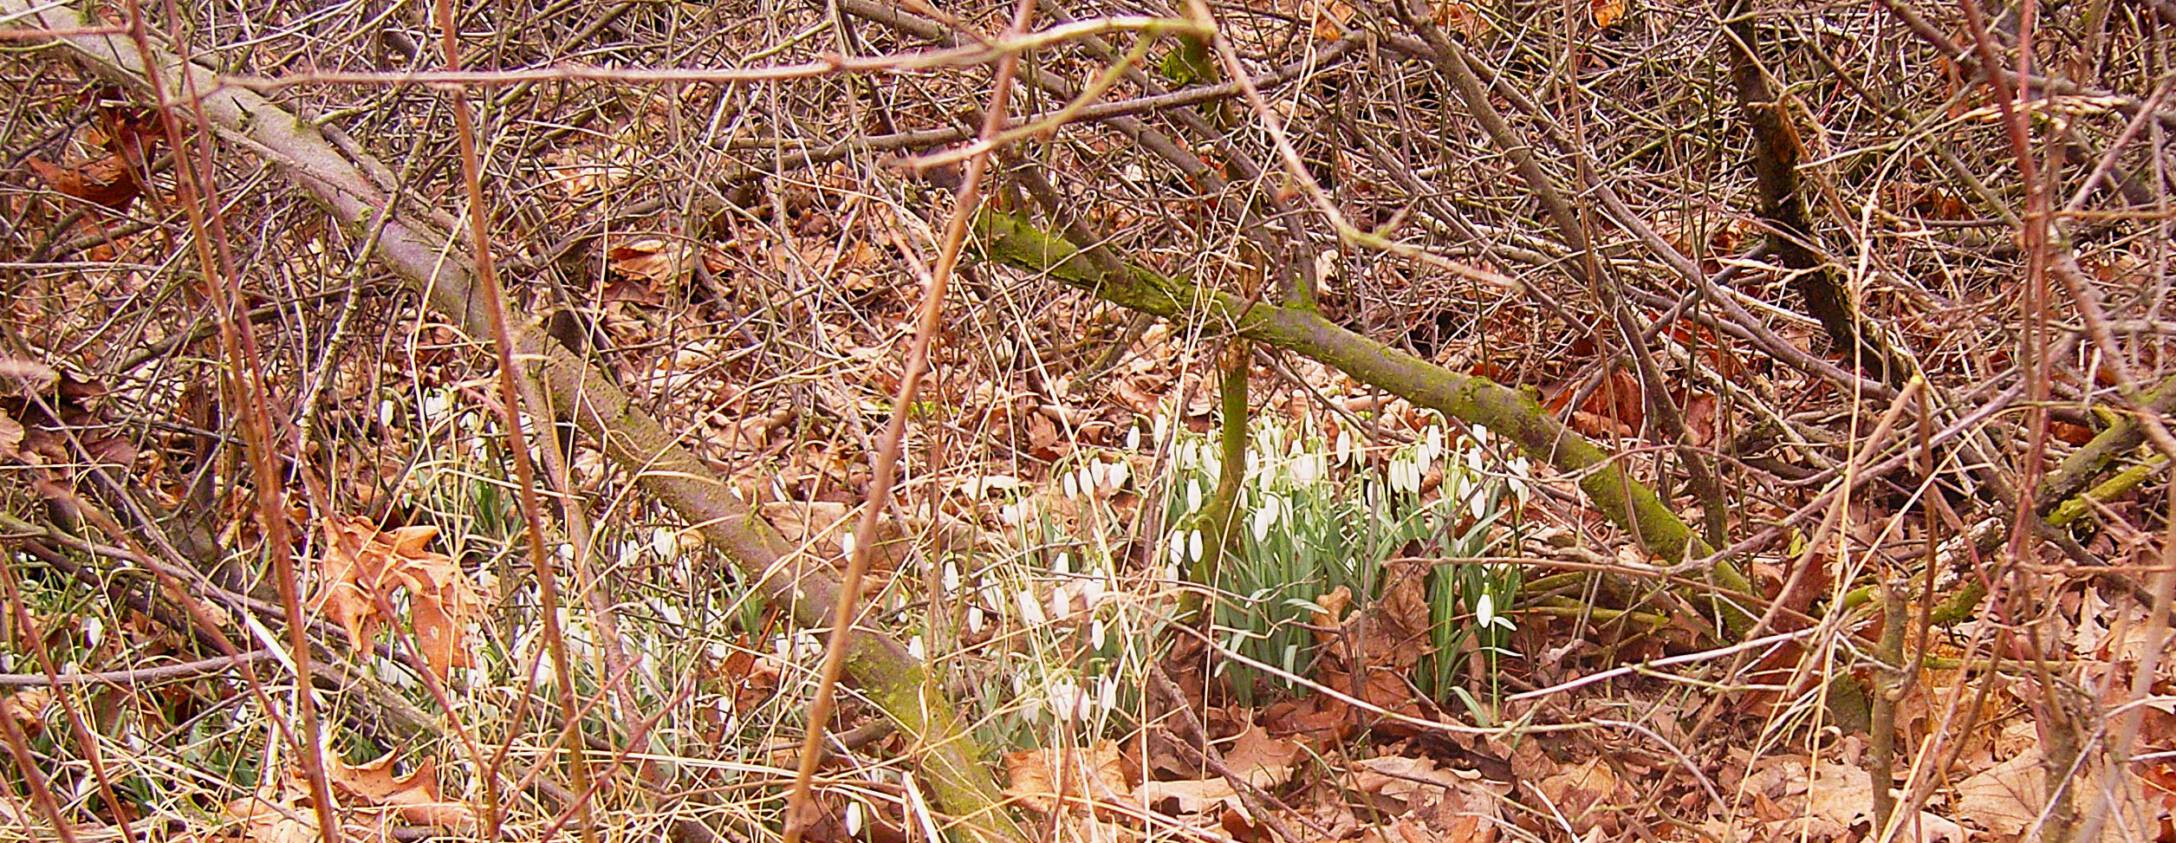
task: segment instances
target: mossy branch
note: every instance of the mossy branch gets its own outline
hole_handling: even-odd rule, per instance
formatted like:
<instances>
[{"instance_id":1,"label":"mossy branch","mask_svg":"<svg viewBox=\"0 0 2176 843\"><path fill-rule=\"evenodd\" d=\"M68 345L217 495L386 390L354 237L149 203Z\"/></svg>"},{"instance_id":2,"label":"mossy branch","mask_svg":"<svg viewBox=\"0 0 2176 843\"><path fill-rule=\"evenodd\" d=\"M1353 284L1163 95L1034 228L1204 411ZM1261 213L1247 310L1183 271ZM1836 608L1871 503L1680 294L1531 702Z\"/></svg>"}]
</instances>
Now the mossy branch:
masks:
<instances>
[{"instance_id":1,"label":"mossy branch","mask_svg":"<svg viewBox=\"0 0 2176 843\"><path fill-rule=\"evenodd\" d=\"M986 211L977 218L978 246L987 258L1038 273L1120 305L1168 319L1226 325L1245 338L1300 354L1340 369L1357 380L1401 396L1418 405L1485 427L1517 444L1528 455L1574 477L1593 505L1655 556L1672 561L1708 556L1712 551L1652 489L1631 477L1621 463L1556 419L1533 396L1480 377L1457 373L1337 326L1312 310L1256 304L1129 264L1106 272L1071 243L1010 212ZM1753 591L1746 577L1727 561L1718 561L1708 570L1716 588L1712 603L1726 628L1735 632L1751 627Z\"/></svg>"}]
</instances>

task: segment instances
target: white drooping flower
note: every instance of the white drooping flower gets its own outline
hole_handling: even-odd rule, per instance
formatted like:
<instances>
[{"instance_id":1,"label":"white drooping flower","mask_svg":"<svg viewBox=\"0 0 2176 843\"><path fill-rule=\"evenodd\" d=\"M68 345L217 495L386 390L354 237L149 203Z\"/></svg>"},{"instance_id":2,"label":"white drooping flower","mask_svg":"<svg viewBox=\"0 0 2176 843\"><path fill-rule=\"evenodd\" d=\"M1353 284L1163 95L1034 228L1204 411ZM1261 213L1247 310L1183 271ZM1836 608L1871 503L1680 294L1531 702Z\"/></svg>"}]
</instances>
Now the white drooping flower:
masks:
<instances>
[{"instance_id":1,"label":"white drooping flower","mask_svg":"<svg viewBox=\"0 0 2176 843\"><path fill-rule=\"evenodd\" d=\"M980 605L968 607L966 615L966 625L970 633L979 635L983 630L986 620L985 614Z\"/></svg>"},{"instance_id":2,"label":"white drooping flower","mask_svg":"<svg viewBox=\"0 0 2176 843\"><path fill-rule=\"evenodd\" d=\"M1062 482L1063 492L1066 498L1073 499L1080 497L1082 491L1077 473L1072 472L1066 472Z\"/></svg>"},{"instance_id":3,"label":"white drooping flower","mask_svg":"<svg viewBox=\"0 0 2176 843\"><path fill-rule=\"evenodd\" d=\"M1203 486L1199 480L1189 480L1186 495L1186 512L1190 514L1200 510L1203 500Z\"/></svg>"},{"instance_id":4,"label":"white drooping flower","mask_svg":"<svg viewBox=\"0 0 2176 843\"><path fill-rule=\"evenodd\" d=\"M1352 464L1355 460L1354 442L1349 430L1341 429L1335 441L1334 451L1337 461L1344 464Z\"/></svg>"},{"instance_id":5,"label":"white drooping flower","mask_svg":"<svg viewBox=\"0 0 2176 843\"><path fill-rule=\"evenodd\" d=\"M1122 489L1130 477L1130 462L1123 460L1109 464L1106 474L1107 478L1107 485L1114 491Z\"/></svg>"},{"instance_id":6,"label":"white drooping flower","mask_svg":"<svg viewBox=\"0 0 2176 843\"><path fill-rule=\"evenodd\" d=\"M1198 562L1205 557L1204 538L1202 531L1198 529L1190 530L1187 539L1188 556L1191 561Z\"/></svg>"},{"instance_id":7,"label":"white drooping flower","mask_svg":"<svg viewBox=\"0 0 2176 843\"><path fill-rule=\"evenodd\" d=\"M856 532L850 528L841 532L837 541L843 555L850 558L854 555L857 546L858 538Z\"/></svg>"},{"instance_id":8,"label":"white drooping flower","mask_svg":"<svg viewBox=\"0 0 2176 843\"><path fill-rule=\"evenodd\" d=\"M1443 432L1443 428L1437 425L1431 424L1427 429L1424 441L1424 448L1429 460L1444 453L1445 447Z\"/></svg>"},{"instance_id":9,"label":"white drooping flower","mask_svg":"<svg viewBox=\"0 0 2176 843\"><path fill-rule=\"evenodd\" d=\"M1141 443L1141 428L1137 425L1129 425L1124 441L1126 450L1135 451L1139 450Z\"/></svg>"},{"instance_id":10,"label":"white drooping flower","mask_svg":"<svg viewBox=\"0 0 2176 843\"><path fill-rule=\"evenodd\" d=\"M941 574L941 583L944 590L949 593L957 591L961 584L960 572L956 561L948 558L943 563Z\"/></svg>"},{"instance_id":11,"label":"white drooping flower","mask_svg":"<svg viewBox=\"0 0 2176 843\"><path fill-rule=\"evenodd\" d=\"M677 531L662 526L653 528L651 539L652 550L660 559L670 560L676 557L679 549Z\"/></svg>"},{"instance_id":12,"label":"white drooping flower","mask_svg":"<svg viewBox=\"0 0 2176 843\"><path fill-rule=\"evenodd\" d=\"M1491 595L1484 593L1477 598L1475 605L1476 624L1484 629L1494 626L1510 631L1516 629L1515 623L1507 617L1497 614L1495 610L1494 601Z\"/></svg>"},{"instance_id":13,"label":"white drooping flower","mask_svg":"<svg viewBox=\"0 0 2176 843\"><path fill-rule=\"evenodd\" d=\"M1507 484L1518 502L1523 506L1529 501L1531 492L1528 482L1531 478L1531 466L1526 457L1520 455L1511 457L1507 462Z\"/></svg>"},{"instance_id":14,"label":"white drooping flower","mask_svg":"<svg viewBox=\"0 0 2176 843\"><path fill-rule=\"evenodd\" d=\"M1311 485L1321 479L1326 473L1323 454L1302 453L1291 464L1291 475L1295 483L1302 486Z\"/></svg>"},{"instance_id":15,"label":"white drooping flower","mask_svg":"<svg viewBox=\"0 0 2176 843\"><path fill-rule=\"evenodd\" d=\"M1069 553L1065 551L1060 551L1053 560L1051 569L1054 574L1062 577L1071 574L1071 561Z\"/></svg>"},{"instance_id":16,"label":"white drooping flower","mask_svg":"<svg viewBox=\"0 0 2176 843\"><path fill-rule=\"evenodd\" d=\"M1090 644L1093 649L1100 650L1104 647L1107 639L1107 629L1104 621L1100 618L1096 618L1091 623L1089 631Z\"/></svg>"},{"instance_id":17,"label":"white drooping flower","mask_svg":"<svg viewBox=\"0 0 2176 843\"><path fill-rule=\"evenodd\" d=\"M844 821L845 832L848 837L854 837L858 835L863 825L863 811L861 803L857 801L850 801L846 807Z\"/></svg>"},{"instance_id":18,"label":"white drooping flower","mask_svg":"<svg viewBox=\"0 0 2176 843\"><path fill-rule=\"evenodd\" d=\"M1170 557L1174 564L1184 563L1186 559L1186 536L1185 531L1176 530L1170 534Z\"/></svg>"},{"instance_id":19,"label":"white drooping flower","mask_svg":"<svg viewBox=\"0 0 2176 843\"><path fill-rule=\"evenodd\" d=\"M1278 521L1280 512L1280 499L1274 495L1264 497L1260 508L1253 513L1251 526L1254 537L1258 542L1265 540Z\"/></svg>"},{"instance_id":20,"label":"white drooping flower","mask_svg":"<svg viewBox=\"0 0 2176 843\"><path fill-rule=\"evenodd\" d=\"M1107 712L1114 710L1117 704L1118 683L1109 677L1101 677L1098 681L1098 694L1097 705L1102 711Z\"/></svg>"},{"instance_id":21,"label":"white drooping flower","mask_svg":"<svg viewBox=\"0 0 2176 843\"><path fill-rule=\"evenodd\" d=\"M1043 607L1031 588L1022 588L1016 595L1016 602L1023 623L1029 626L1040 626L1046 623Z\"/></svg>"},{"instance_id":22,"label":"white drooping flower","mask_svg":"<svg viewBox=\"0 0 2176 843\"><path fill-rule=\"evenodd\" d=\"M927 661L927 654L924 636L918 634L911 637L908 643L907 648L910 657L916 661Z\"/></svg>"}]
</instances>

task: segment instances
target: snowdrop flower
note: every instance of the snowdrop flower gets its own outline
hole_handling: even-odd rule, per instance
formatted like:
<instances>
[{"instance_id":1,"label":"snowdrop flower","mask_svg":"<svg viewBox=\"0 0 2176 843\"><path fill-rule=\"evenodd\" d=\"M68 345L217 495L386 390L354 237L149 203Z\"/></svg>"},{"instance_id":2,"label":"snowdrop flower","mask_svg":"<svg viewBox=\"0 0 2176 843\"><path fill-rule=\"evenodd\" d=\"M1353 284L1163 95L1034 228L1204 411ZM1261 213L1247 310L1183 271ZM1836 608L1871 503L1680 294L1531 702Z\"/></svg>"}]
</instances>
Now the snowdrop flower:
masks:
<instances>
[{"instance_id":1,"label":"snowdrop flower","mask_svg":"<svg viewBox=\"0 0 2176 843\"><path fill-rule=\"evenodd\" d=\"M1100 605L1108 590L1104 580L1099 578L1089 578L1080 583L1080 592L1086 604L1091 608Z\"/></svg>"},{"instance_id":2,"label":"snowdrop flower","mask_svg":"<svg viewBox=\"0 0 2176 843\"><path fill-rule=\"evenodd\" d=\"M1105 713L1116 709L1117 701L1118 683L1108 677L1099 677L1098 682L1098 693L1097 706Z\"/></svg>"},{"instance_id":3,"label":"snowdrop flower","mask_svg":"<svg viewBox=\"0 0 2176 843\"><path fill-rule=\"evenodd\" d=\"M1356 461L1354 443L1349 430L1341 429L1335 442L1334 451L1338 463L1350 464Z\"/></svg>"},{"instance_id":4,"label":"snowdrop flower","mask_svg":"<svg viewBox=\"0 0 2176 843\"><path fill-rule=\"evenodd\" d=\"M1097 462L1091 462L1077 469L1077 484L1080 488L1083 495L1093 495L1098 487L1102 485L1098 478L1102 476L1102 464Z\"/></svg>"},{"instance_id":5,"label":"snowdrop flower","mask_svg":"<svg viewBox=\"0 0 2176 843\"><path fill-rule=\"evenodd\" d=\"M1203 487L1199 480L1189 480L1186 495L1186 513L1192 513L1200 510L1203 499Z\"/></svg>"},{"instance_id":6,"label":"snowdrop flower","mask_svg":"<svg viewBox=\"0 0 2176 843\"><path fill-rule=\"evenodd\" d=\"M1169 417L1165 414L1159 413L1152 417L1152 439L1157 443L1163 442L1169 427Z\"/></svg>"},{"instance_id":7,"label":"snowdrop flower","mask_svg":"<svg viewBox=\"0 0 2176 843\"><path fill-rule=\"evenodd\" d=\"M854 543L861 540L855 536L852 528L839 531L839 552L849 557L854 556Z\"/></svg>"},{"instance_id":8,"label":"snowdrop flower","mask_svg":"<svg viewBox=\"0 0 2176 843\"><path fill-rule=\"evenodd\" d=\"M1431 461L1434 457L1445 453L1445 446L1442 427L1432 424L1427 429L1423 445L1423 453L1427 455L1426 461Z\"/></svg>"},{"instance_id":9,"label":"snowdrop flower","mask_svg":"<svg viewBox=\"0 0 2176 843\"><path fill-rule=\"evenodd\" d=\"M1523 506L1529 501L1531 491L1527 481L1531 479L1530 463L1525 456L1513 456L1507 463L1508 473L1506 482L1518 502Z\"/></svg>"},{"instance_id":10,"label":"snowdrop flower","mask_svg":"<svg viewBox=\"0 0 2176 843\"><path fill-rule=\"evenodd\" d=\"M941 573L941 582L943 590L948 593L958 591L961 584L961 579L957 563L953 560L948 558L943 563Z\"/></svg>"},{"instance_id":11,"label":"snowdrop flower","mask_svg":"<svg viewBox=\"0 0 2176 843\"><path fill-rule=\"evenodd\" d=\"M82 625L82 631L87 647L95 649L104 637L105 629L103 619L95 615L88 615Z\"/></svg>"},{"instance_id":12,"label":"snowdrop flower","mask_svg":"<svg viewBox=\"0 0 2176 843\"><path fill-rule=\"evenodd\" d=\"M1069 575L1071 571L1070 556L1068 552L1060 551L1052 561L1052 572L1061 577Z\"/></svg>"},{"instance_id":13,"label":"snowdrop flower","mask_svg":"<svg viewBox=\"0 0 2176 843\"><path fill-rule=\"evenodd\" d=\"M393 400L387 399L380 402L378 415L382 427L393 427L396 417L396 408Z\"/></svg>"},{"instance_id":14,"label":"snowdrop flower","mask_svg":"<svg viewBox=\"0 0 2176 843\"><path fill-rule=\"evenodd\" d=\"M985 625L986 619L985 614L980 606L969 606L966 615L966 625L970 633L980 635Z\"/></svg>"},{"instance_id":15,"label":"snowdrop flower","mask_svg":"<svg viewBox=\"0 0 2176 843\"><path fill-rule=\"evenodd\" d=\"M1130 462L1123 460L1109 464L1107 471L1107 485L1114 491L1123 488L1130 476Z\"/></svg>"},{"instance_id":16,"label":"snowdrop flower","mask_svg":"<svg viewBox=\"0 0 2176 843\"><path fill-rule=\"evenodd\" d=\"M1476 623L1482 628L1486 629L1492 626L1499 626L1508 631L1516 629L1515 624L1509 618L1496 614L1493 597L1485 593L1478 597L1475 604Z\"/></svg>"},{"instance_id":17,"label":"snowdrop flower","mask_svg":"<svg viewBox=\"0 0 2176 843\"><path fill-rule=\"evenodd\" d=\"M1187 540L1187 548L1189 559L1197 563L1205 557L1204 546L1204 538L1201 529L1190 530Z\"/></svg>"},{"instance_id":18,"label":"snowdrop flower","mask_svg":"<svg viewBox=\"0 0 2176 843\"><path fill-rule=\"evenodd\" d=\"M1067 588L1054 588L1050 594L1050 617L1054 619L1061 619L1071 614L1070 592Z\"/></svg>"},{"instance_id":19,"label":"snowdrop flower","mask_svg":"<svg viewBox=\"0 0 2176 843\"><path fill-rule=\"evenodd\" d=\"M1082 491L1078 474L1073 472L1067 472L1063 478L1063 492L1066 498L1073 499L1080 497Z\"/></svg>"},{"instance_id":20,"label":"snowdrop flower","mask_svg":"<svg viewBox=\"0 0 2176 843\"><path fill-rule=\"evenodd\" d=\"M429 419L444 415L449 408L451 403L450 399L443 390L432 390L425 393L421 406L422 414Z\"/></svg>"},{"instance_id":21,"label":"snowdrop flower","mask_svg":"<svg viewBox=\"0 0 2176 843\"><path fill-rule=\"evenodd\" d=\"M1221 461L1214 450L1205 446L1202 450L1201 468L1205 477L1214 480L1220 477L1222 468Z\"/></svg>"},{"instance_id":22,"label":"snowdrop flower","mask_svg":"<svg viewBox=\"0 0 2176 843\"><path fill-rule=\"evenodd\" d=\"M795 638L796 660L809 660L821 655L825 649L823 643L818 640L813 633L804 630L796 633Z\"/></svg>"},{"instance_id":23,"label":"snowdrop flower","mask_svg":"<svg viewBox=\"0 0 2176 843\"><path fill-rule=\"evenodd\" d=\"M1102 650L1107 640L1107 629L1103 619L1097 618L1091 622L1089 633L1089 640L1093 649Z\"/></svg>"},{"instance_id":24,"label":"snowdrop flower","mask_svg":"<svg viewBox=\"0 0 2176 843\"><path fill-rule=\"evenodd\" d=\"M846 835L852 837L858 836L863 824L863 809L861 803L857 801L850 801L845 810L844 824Z\"/></svg>"},{"instance_id":25,"label":"snowdrop flower","mask_svg":"<svg viewBox=\"0 0 2176 843\"><path fill-rule=\"evenodd\" d=\"M910 638L907 648L910 657L916 661L927 661L927 654L924 636L917 634Z\"/></svg>"},{"instance_id":26,"label":"snowdrop flower","mask_svg":"<svg viewBox=\"0 0 2176 843\"><path fill-rule=\"evenodd\" d=\"M1052 682L1046 691L1044 702L1051 714L1062 721L1069 721L1075 718L1080 706L1080 693L1078 687L1069 679L1059 679Z\"/></svg>"},{"instance_id":27,"label":"snowdrop flower","mask_svg":"<svg viewBox=\"0 0 2176 843\"><path fill-rule=\"evenodd\" d=\"M1266 540L1270 530L1277 524L1279 513L1279 499L1273 495L1264 498L1262 506L1253 513L1252 520L1252 533L1257 542Z\"/></svg>"},{"instance_id":28,"label":"snowdrop flower","mask_svg":"<svg viewBox=\"0 0 2176 843\"><path fill-rule=\"evenodd\" d=\"M1295 483L1303 486L1314 484L1326 474L1325 458L1323 454L1305 453L1291 463L1291 475Z\"/></svg>"},{"instance_id":29,"label":"snowdrop flower","mask_svg":"<svg viewBox=\"0 0 2176 843\"><path fill-rule=\"evenodd\" d=\"M1139 450L1141 442L1141 428L1137 425L1130 425L1124 438L1125 448L1130 451L1135 451Z\"/></svg>"},{"instance_id":30,"label":"snowdrop flower","mask_svg":"<svg viewBox=\"0 0 2176 843\"><path fill-rule=\"evenodd\" d=\"M652 550L660 559L671 560L679 553L677 531L662 526L653 528L651 539Z\"/></svg>"},{"instance_id":31,"label":"snowdrop flower","mask_svg":"<svg viewBox=\"0 0 2176 843\"><path fill-rule=\"evenodd\" d=\"M1047 621L1041 602L1037 599L1032 589L1024 588L1016 593L1016 603L1019 609L1022 622L1029 626L1041 626Z\"/></svg>"},{"instance_id":32,"label":"snowdrop flower","mask_svg":"<svg viewBox=\"0 0 2176 843\"><path fill-rule=\"evenodd\" d=\"M1174 564L1184 562L1186 554L1186 537L1184 531L1174 531L1170 536L1170 556Z\"/></svg>"}]
</instances>

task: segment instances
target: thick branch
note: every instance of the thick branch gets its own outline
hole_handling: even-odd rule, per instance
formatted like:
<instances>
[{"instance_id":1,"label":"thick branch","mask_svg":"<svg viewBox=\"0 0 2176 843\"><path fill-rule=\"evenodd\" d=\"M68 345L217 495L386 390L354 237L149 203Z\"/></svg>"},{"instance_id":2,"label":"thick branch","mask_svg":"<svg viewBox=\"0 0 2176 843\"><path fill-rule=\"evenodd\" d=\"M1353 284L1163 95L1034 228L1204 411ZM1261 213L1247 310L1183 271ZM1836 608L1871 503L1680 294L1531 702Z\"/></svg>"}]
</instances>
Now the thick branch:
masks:
<instances>
[{"instance_id":1,"label":"thick branch","mask_svg":"<svg viewBox=\"0 0 2176 843\"><path fill-rule=\"evenodd\" d=\"M1312 310L1256 304L1134 266L1106 272L1071 243L1044 232L1020 217L998 212L984 212L976 223L989 258L1039 273L1126 307L1177 321L1206 321L1230 325L1241 336L1310 357L1339 369L1354 378L1450 416L1484 426L1518 444L1529 455L1575 477L1594 506L1656 556L1673 561L1706 555L1711 551L1651 489L1631 477L1622 464L1556 419L1533 396L1482 378L1456 373L1339 327ZM1751 584L1728 562L1717 562L1710 571L1716 584L1732 600L1750 600ZM1726 624L1734 630L1751 620L1746 605L1717 601Z\"/></svg>"}]
</instances>

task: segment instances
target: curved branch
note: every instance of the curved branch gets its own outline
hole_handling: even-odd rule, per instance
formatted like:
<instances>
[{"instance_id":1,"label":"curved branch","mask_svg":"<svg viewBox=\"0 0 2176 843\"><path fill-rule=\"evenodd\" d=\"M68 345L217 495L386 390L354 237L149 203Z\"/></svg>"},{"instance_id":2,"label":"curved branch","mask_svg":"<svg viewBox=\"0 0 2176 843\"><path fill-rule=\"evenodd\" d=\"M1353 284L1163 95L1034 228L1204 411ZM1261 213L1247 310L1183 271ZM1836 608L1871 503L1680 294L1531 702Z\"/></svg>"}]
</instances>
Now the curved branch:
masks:
<instances>
[{"instance_id":1,"label":"curved branch","mask_svg":"<svg viewBox=\"0 0 2176 843\"><path fill-rule=\"evenodd\" d=\"M1711 550L1652 489L1632 478L1621 462L1556 419L1531 394L1506 387L1484 378L1457 373L1342 328L1309 309L1257 304L1135 266L1105 270L1071 242L1041 230L1021 216L986 210L976 220L986 257L1041 274L1123 306L1172 320L1203 320L1230 325L1237 334L1321 361L1360 381L1404 397L1418 405L1485 427L1517 443L1524 452L1573 476L1594 506L1654 555L1673 562L1706 556ZM1719 591L1713 602L1727 629L1736 631L1750 626L1751 583L1730 563L1718 560L1709 571Z\"/></svg>"}]
</instances>

